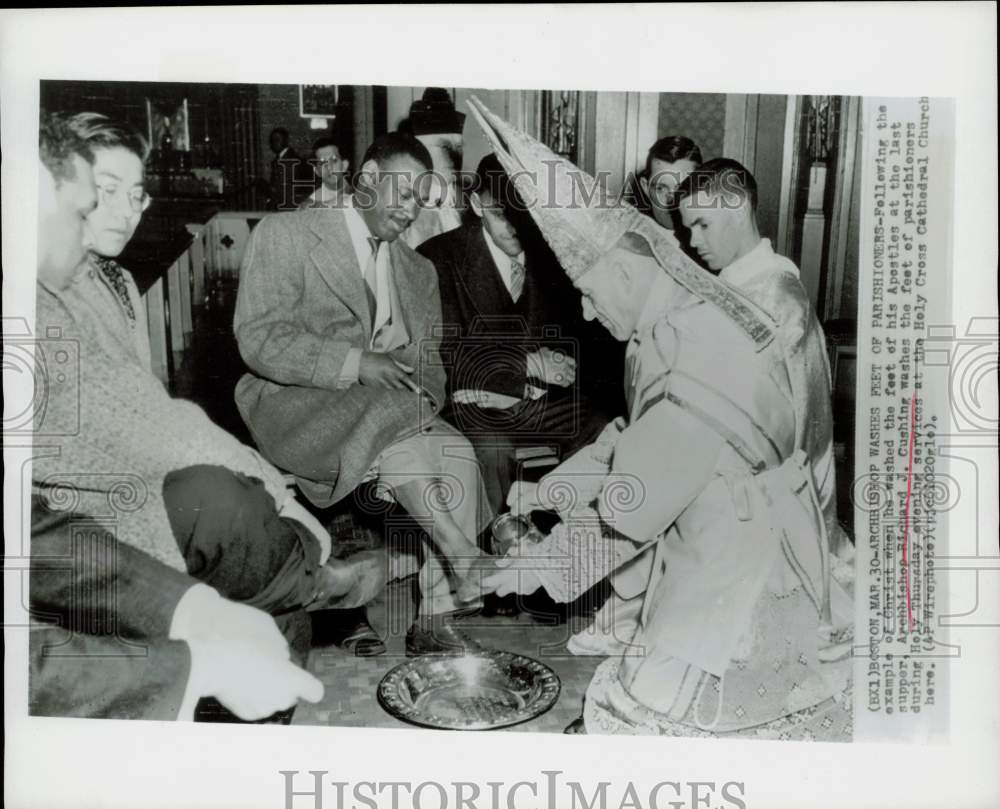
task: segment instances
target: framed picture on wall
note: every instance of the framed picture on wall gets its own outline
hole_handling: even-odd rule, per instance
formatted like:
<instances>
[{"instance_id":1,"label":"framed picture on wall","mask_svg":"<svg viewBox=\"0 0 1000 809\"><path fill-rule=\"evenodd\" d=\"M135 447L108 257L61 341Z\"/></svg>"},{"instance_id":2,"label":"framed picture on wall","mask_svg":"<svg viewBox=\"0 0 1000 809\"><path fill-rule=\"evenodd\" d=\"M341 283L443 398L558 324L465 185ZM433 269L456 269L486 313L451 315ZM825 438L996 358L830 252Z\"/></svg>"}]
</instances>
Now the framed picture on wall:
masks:
<instances>
[{"instance_id":1,"label":"framed picture on wall","mask_svg":"<svg viewBox=\"0 0 1000 809\"><path fill-rule=\"evenodd\" d=\"M300 117L316 119L331 119L336 117L336 110L339 94L337 85L304 84L299 86Z\"/></svg>"},{"instance_id":2,"label":"framed picture on wall","mask_svg":"<svg viewBox=\"0 0 1000 809\"><path fill-rule=\"evenodd\" d=\"M175 151L190 151L190 141L188 103L186 98L169 100L146 98L146 106L148 139L153 148L163 149L168 147Z\"/></svg>"}]
</instances>

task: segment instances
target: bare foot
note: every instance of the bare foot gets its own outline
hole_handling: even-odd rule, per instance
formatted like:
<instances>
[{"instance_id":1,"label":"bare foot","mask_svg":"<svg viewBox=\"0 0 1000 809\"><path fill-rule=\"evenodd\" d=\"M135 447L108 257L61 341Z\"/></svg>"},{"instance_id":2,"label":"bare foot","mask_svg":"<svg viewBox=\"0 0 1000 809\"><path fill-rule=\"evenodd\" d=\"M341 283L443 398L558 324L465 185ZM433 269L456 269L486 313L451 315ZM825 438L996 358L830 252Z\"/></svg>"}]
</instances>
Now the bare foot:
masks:
<instances>
[{"instance_id":1,"label":"bare foot","mask_svg":"<svg viewBox=\"0 0 1000 809\"><path fill-rule=\"evenodd\" d=\"M448 554L447 559L457 581L465 578L478 562L487 554L478 547L470 543L458 552Z\"/></svg>"},{"instance_id":2,"label":"bare foot","mask_svg":"<svg viewBox=\"0 0 1000 809\"><path fill-rule=\"evenodd\" d=\"M496 569L496 557L480 552L479 556L468 560L464 573L455 568L455 574L457 585L455 590L457 599L464 603L477 601L489 591L483 587L483 579Z\"/></svg>"}]
</instances>

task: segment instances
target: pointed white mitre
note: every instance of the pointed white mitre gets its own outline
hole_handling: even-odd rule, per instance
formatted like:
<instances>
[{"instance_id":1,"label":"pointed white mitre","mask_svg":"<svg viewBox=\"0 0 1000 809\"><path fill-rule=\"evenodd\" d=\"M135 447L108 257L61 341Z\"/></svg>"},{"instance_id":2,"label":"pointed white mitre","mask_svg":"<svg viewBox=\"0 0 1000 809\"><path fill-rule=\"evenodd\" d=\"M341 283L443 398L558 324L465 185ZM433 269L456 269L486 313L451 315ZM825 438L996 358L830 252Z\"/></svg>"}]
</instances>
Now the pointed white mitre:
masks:
<instances>
[{"instance_id":1,"label":"pointed white mitre","mask_svg":"<svg viewBox=\"0 0 1000 809\"><path fill-rule=\"evenodd\" d=\"M627 231L636 229L643 215L632 206L609 197L592 176L558 155L534 138L516 129L491 111L474 95L468 105L502 165L570 278L576 280Z\"/></svg>"}]
</instances>

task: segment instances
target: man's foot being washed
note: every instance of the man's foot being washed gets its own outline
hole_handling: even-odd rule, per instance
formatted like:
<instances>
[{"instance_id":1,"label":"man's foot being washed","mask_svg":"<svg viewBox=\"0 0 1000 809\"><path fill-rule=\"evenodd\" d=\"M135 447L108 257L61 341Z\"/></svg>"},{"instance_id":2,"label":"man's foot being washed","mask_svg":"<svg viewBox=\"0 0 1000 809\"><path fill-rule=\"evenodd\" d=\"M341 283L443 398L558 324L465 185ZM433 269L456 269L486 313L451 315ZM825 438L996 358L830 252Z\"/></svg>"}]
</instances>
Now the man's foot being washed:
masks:
<instances>
[{"instance_id":1,"label":"man's foot being washed","mask_svg":"<svg viewBox=\"0 0 1000 809\"><path fill-rule=\"evenodd\" d=\"M456 585L455 590L456 599L462 603L479 602L488 591L483 587L483 580L496 570L496 562L498 558L479 551L479 555L469 558L463 570L459 571L454 565Z\"/></svg>"}]
</instances>

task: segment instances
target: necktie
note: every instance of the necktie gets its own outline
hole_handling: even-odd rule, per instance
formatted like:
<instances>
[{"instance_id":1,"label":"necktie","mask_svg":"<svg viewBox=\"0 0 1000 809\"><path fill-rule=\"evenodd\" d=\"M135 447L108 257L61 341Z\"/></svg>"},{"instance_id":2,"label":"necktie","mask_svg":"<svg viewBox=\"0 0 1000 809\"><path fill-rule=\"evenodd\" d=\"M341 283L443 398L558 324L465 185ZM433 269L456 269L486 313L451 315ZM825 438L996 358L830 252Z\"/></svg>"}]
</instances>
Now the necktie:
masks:
<instances>
[{"instance_id":1,"label":"necktie","mask_svg":"<svg viewBox=\"0 0 1000 809\"><path fill-rule=\"evenodd\" d=\"M510 294L514 302L517 303L522 294L525 278L525 267L518 260L511 258L510 263L511 272L510 279Z\"/></svg>"},{"instance_id":2,"label":"necktie","mask_svg":"<svg viewBox=\"0 0 1000 809\"><path fill-rule=\"evenodd\" d=\"M373 327L376 317L377 299L377 284L376 271L378 250L380 246L381 240L376 237L368 237L367 240L371 249L371 255L366 264L364 271L364 280L369 307L371 320L371 324Z\"/></svg>"}]
</instances>

